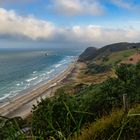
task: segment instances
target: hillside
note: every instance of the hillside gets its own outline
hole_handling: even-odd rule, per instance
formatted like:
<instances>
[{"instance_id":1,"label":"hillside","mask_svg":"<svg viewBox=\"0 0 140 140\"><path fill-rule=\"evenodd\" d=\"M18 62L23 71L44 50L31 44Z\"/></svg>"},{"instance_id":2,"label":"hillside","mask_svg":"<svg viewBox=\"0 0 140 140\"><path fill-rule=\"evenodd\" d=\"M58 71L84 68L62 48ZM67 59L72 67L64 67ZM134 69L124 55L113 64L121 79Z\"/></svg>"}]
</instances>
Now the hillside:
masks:
<instances>
[{"instance_id":1,"label":"hillside","mask_svg":"<svg viewBox=\"0 0 140 140\"><path fill-rule=\"evenodd\" d=\"M88 61L80 62L76 65L80 65L80 72L77 78L78 78L78 81L81 82L89 84L90 83L101 83L107 79L109 77L113 77L115 76L114 69L118 64L123 63L132 64L136 64L139 60L140 62L140 55L139 50L135 49L130 49L128 50L120 51L111 53L107 56L103 58L98 56L94 58L94 60L92 59Z\"/></svg>"},{"instance_id":2,"label":"hillside","mask_svg":"<svg viewBox=\"0 0 140 140\"><path fill-rule=\"evenodd\" d=\"M77 61L83 62L81 61L86 61L91 60L97 57L103 57L101 58L105 57L114 52L125 51L123 50L128 50L136 48L140 48L140 43L129 43L123 42L121 43L117 43L108 45L101 48L97 49L94 47L90 47L85 50L79 57L79 60Z\"/></svg>"},{"instance_id":3,"label":"hillside","mask_svg":"<svg viewBox=\"0 0 140 140\"><path fill-rule=\"evenodd\" d=\"M98 51L97 48L93 47L88 47L79 57L79 61L90 60L95 56L96 56Z\"/></svg>"}]
</instances>

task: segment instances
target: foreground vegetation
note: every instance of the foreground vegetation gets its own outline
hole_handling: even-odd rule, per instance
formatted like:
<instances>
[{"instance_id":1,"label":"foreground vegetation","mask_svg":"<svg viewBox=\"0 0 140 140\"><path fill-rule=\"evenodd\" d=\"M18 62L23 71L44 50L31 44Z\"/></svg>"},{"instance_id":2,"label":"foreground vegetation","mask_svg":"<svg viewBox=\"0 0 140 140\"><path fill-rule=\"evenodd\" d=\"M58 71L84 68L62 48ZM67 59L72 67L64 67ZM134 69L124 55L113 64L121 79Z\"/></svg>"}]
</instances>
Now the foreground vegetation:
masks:
<instances>
[{"instance_id":1,"label":"foreground vegetation","mask_svg":"<svg viewBox=\"0 0 140 140\"><path fill-rule=\"evenodd\" d=\"M81 132L80 136L72 138L74 139L72 140L126 140L139 140L140 136L140 130L139 132L140 123L140 119L139 115L140 109L140 104L129 111L128 115L127 116L121 108L121 110L117 110L113 111L110 115L104 116L100 119L97 119L96 122L92 123L87 127L89 128L84 128Z\"/></svg>"},{"instance_id":2,"label":"foreground vegetation","mask_svg":"<svg viewBox=\"0 0 140 140\"><path fill-rule=\"evenodd\" d=\"M140 90L139 86L140 80L139 78L140 74L140 62L136 65L131 65L123 64L116 67L116 77L108 79L108 80L101 84L88 86L86 89L79 93L70 95L66 93L66 91L62 89L58 91L59 95L51 99L41 100L43 101L33 108L33 128L35 129L34 134L39 135L45 138L53 137L56 139L60 139L60 137L66 138L70 138L74 133L78 134L83 126L88 126L92 122L96 122L96 120L111 113L116 107L121 109L123 104L122 99L122 95L126 93L128 97L129 106L132 107L136 102L140 100ZM138 129L140 125L140 121L138 121L135 127L135 122L131 122L132 126L131 130L134 124L134 131L132 131L131 135L135 134L135 130ZM107 132L110 136L116 131L117 127L113 129L111 133L108 128ZM124 118L120 117L120 120ZM100 131L99 134L100 136Z\"/></svg>"}]
</instances>

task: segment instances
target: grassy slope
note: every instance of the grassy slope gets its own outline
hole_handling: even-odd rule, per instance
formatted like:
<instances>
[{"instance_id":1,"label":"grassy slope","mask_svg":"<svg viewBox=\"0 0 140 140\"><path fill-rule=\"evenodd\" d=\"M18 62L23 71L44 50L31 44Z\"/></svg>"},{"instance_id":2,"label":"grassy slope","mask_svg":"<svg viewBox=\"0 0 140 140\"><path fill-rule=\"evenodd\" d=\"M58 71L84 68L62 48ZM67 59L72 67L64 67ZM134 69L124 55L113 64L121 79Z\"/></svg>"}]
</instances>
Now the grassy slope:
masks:
<instances>
[{"instance_id":1,"label":"grassy slope","mask_svg":"<svg viewBox=\"0 0 140 140\"><path fill-rule=\"evenodd\" d=\"M96 57L95 60L90 61L89 60L87 64L83 63L79 63L80 67L80 72L78 74L78 78L77 76L78 82L80 82L89 84L91 83L95 84L97 83L101 83L107 79L108 77L112 77L115 76L113 69L112 69L109 71L107 71L102 73L92 74L85 74L85 72L88 68L87 67L93 63L95 63L95 62L99 65L114 65L115 63L120 61L121 62L127 60L128 58L136 53L136 50L134 49L130 50L129 50L117 52L113 53L108 56L108 61L103 61L101 57L100 59L97 55L97 59Z\"/></svg>"},{"instance_id":2,"label":"grassy slope","mask_svg":"<svg viewBox=\"0 0 140 140\"><path fill-rule=\"evenodd\" d=\"M132 50L127 50L118 52L114 52L107 56L106 56L108 60L107 61L103 61L103 59L102 58L97 56L95 59L97 64L104 65L113 65L117 62L120 62L126 60L131 56L136 53L137 53L136 49L130 49Z\"/></svg>"},{"instance_id":3,"label":"grassy slope","mask_svg":"<svg viewBox=\"0 0 140 140\"><path fill-rule=\"evenodd\" d=\"M139 114L140 112L140 104L135 107L131 109L130 110L127 117L124 113L123 110L116 110L112 112L109 116L105 116L100 119L96 120L96 122L91 124L90 125L88 128L83 129L80 136L78 137L72 138L75 140L109 140L116 140L119 136L119 134L124 135L126 129L131 132L131 127L134 127L140 120ZM132 139L137 140L138 136L140 133L138 129L135 129L133 133L135 134L132 134L137 136L134 139L134 136L130 135L129 138L132 137ZM135 116L132 115L135 114ZM124 124L126 125L124 126L123 124ZM121 130L121 128L122 129L122 133ZM123 128L121 127L125 127ZM123 122L124 120L124 123Z\"/></svg>"},{"instance_id":4,"label":"grassy slope","mask_svg":"<svg viewBox=\"0 0 140 140\"><path fill-rule=\"evenodd\" d=\"M106 65L113 64L118 61L120 61L120 62L125 60L129 57L136 53L136 50L134 49L133 50L119 51L121 52L112 53L111 56L110 54L108 58L110 59L106 62L103 63Z\"/></svg>"},{"instance_id":5,"label":"grassy slope","mask_svg":"<svg viewBox=\"0 0 140 140\"><path fill-rule=\"evenodd\" d=\"M110 138L110 140L115 140L119 134L123 119L124 118L124 114L123 110L114 110L109 116L105 116L100 119L97 119L96 122L94 122L87 128L88 127L84 128L83 129L80 136L73 138L75 140L98 140L102 139L106 140ZM102 65L112 65L116 64L116 62L120 63L126 60L133 55L137 53L137 52L134 48L133 50L129 50L117 52L110 54L107 61L104 61L98 57L95 59L97 64ZM101 83L111 76L115 76L112 69L111 71L108 71L104 73L95 74L91 75L85 75L83 70L79 78L83 80L80 81L83 81L87 83ZM136 107L132 108L129 112L129 114L139 114L140 112L140 105L139 105ZM137 125L131 121L133 121L133 117L130 121L130 124L135 125ZM118 129L118 131L115 135L114 132L114 128L117 132ZM92 63L94 63L90 61L89 60L88 65ZM88 67L84 67L85 71L87 68ZM113 130L111 135L111 129ZM139 117L138 120L140 120ZM127 118L128 120L128 117ZM113 137L110 137L111 136Z\"/></svg>"}]
</instances>

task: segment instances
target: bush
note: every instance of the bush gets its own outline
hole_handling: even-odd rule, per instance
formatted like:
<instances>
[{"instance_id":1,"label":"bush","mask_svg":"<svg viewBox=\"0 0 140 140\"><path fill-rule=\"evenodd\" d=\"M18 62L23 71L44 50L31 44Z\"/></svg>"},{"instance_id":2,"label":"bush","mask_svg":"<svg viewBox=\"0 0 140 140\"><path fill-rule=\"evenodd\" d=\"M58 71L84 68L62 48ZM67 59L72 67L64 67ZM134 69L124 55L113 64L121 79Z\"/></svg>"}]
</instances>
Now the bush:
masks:
<instances>
[{"instance_id":1,"label":"bush","mask_svg":"<svg viewBox=\"0 0 140 140\"><path fill-rule=\"evenodd\" d=\"M108 112L110 112L110 102L107 102L104 98L104 94L100 94L100 86L98 85L94 85L96 86L90 85L85 91L75 95L70 95L66 94L63 90L61 90L61 94L59 90L59 95L50 99L46 99L44 100L36 106L34 106L33 111L33 131L36 136L42 136L45 138L53 137L55 138L59 138L58 132L61 132L62 136L66 137L67 138L71 136L74 132L79 132L82 126L83 126L91 122L95 121L96 118L99 117Z\"/></svg>"},{"instance_id":2,"label":"bush","mask_svg":"<svg viewBox=\"0 0 140 140\"><path fill-rule=\"evenodd\" d=\"M95 74L102 73L106 72L111 69L111 66L109 65L100 65L93 63L91 64L89 64L85 73L88 74Z\"/></svg>"},{"instance_id":3,"label":"bush","mask_svg":"<svg viewBox=\"0 0 140 140\"><path fill-rule=\"evenodd\" d=\"M20 138L26 136L23 134L25 133L20 130L23 130L21 129L27 126L28 124L21 118L20 117L8 118L0 116L0 139L5 140L5 139L10 140L14 140L20 137Z\"/></svg>"},{"instance_id":4,"label":"bush","mask_svg":"<svg viewBox=\"0 0 140 140\"><path fill-rule=\"evenodd\" d=\"M55 139L59 139L63 137L67 137L71 136L72 132L79 131L80 128L84 118L84 114L80 114L76 113L76 111L78 112L82 111L78 104L80 102L77 102L75 97L73 96L69 96L65 94L63 94L59 96L51 99L42 100L42 102L36 107L34 107L33 116L33 131L36 136L44 136L42 137L47 138L54 137ZM61 132L61 136L60 134Z\"/></svg>"},{"instance_id":5,"label":"bush","mask_svg":"<svg viewBox=\"0 0 140 140\"><path fill-rule=\"evenodd\" d=\"M117 77L115 78L111 78L104 82L103 86L102 87L102 92L108 96L110 98L114 98L115 100L114 104L117 106L120 106L122 104L121 99L123 94L127 94L129 99L128 100L130 105L131 105L136 102L140 100L140 89L139 85L140 81L140 63L136 64L138 65L133 65L121 64L121 65L116 67L116 73Z\"/></svg>"},{"instance_id":6,"label":"bush","mask_svg":"<svg viewBox=\"0 0 140 140\"><path fill-rule=\"evenodd\" d=\"M59 92L58 96L52 97L54 98L44 100L36 106L34 106L33 111L33 132L35 136L40 136L46 138L52 137L58 139L68 138L75 133L79 133L80 129L85 126L89 123L94 122L99 118L110 113L112 109L117 108L121 108L123 104L122 101L122 94L128 94L128 98L129 104L132 106L135 102L140 100L140 89L139 85L140 81L140 62L136 65L129 65L123 64L116 67L116 77L109 79L103 83L98 85L92 85L88 87L82 91L78 94L72 95L67 94L67 92L62 88ZM104 132L101 136L105 135L105 132L114 129L109 125L108 129Z\"/></svg>"}]
</instances>

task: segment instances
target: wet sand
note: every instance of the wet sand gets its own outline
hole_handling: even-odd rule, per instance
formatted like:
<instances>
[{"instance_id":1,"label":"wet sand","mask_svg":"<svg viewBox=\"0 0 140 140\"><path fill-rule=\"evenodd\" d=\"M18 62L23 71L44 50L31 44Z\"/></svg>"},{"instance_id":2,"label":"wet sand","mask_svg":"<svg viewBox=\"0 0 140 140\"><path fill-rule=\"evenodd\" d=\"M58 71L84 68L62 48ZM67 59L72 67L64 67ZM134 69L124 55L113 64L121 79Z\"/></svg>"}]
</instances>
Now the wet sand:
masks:
<instances>
[{"instance_id":1,"label":"wet sand","mask_svg":"<svg viewBox=\"0 0 140 140\"><path fill-rule=\"evenodd\" d=\"M72 63L66 70L56 77L47 83L43 84L43 85L32 90L27 92L26 94L19 96L16 97L0 107L0 115L7 116L7 117L11 117L20 116L24 118L28 116L31 112L32 106L37 104L37 101L40 101L41 98L45 99L44 98L53 96L54 92L59 86L63 84L63 80L66 79L67 76L70 75L75 67L76 63Z\"/></svg>"}]
</instances>

